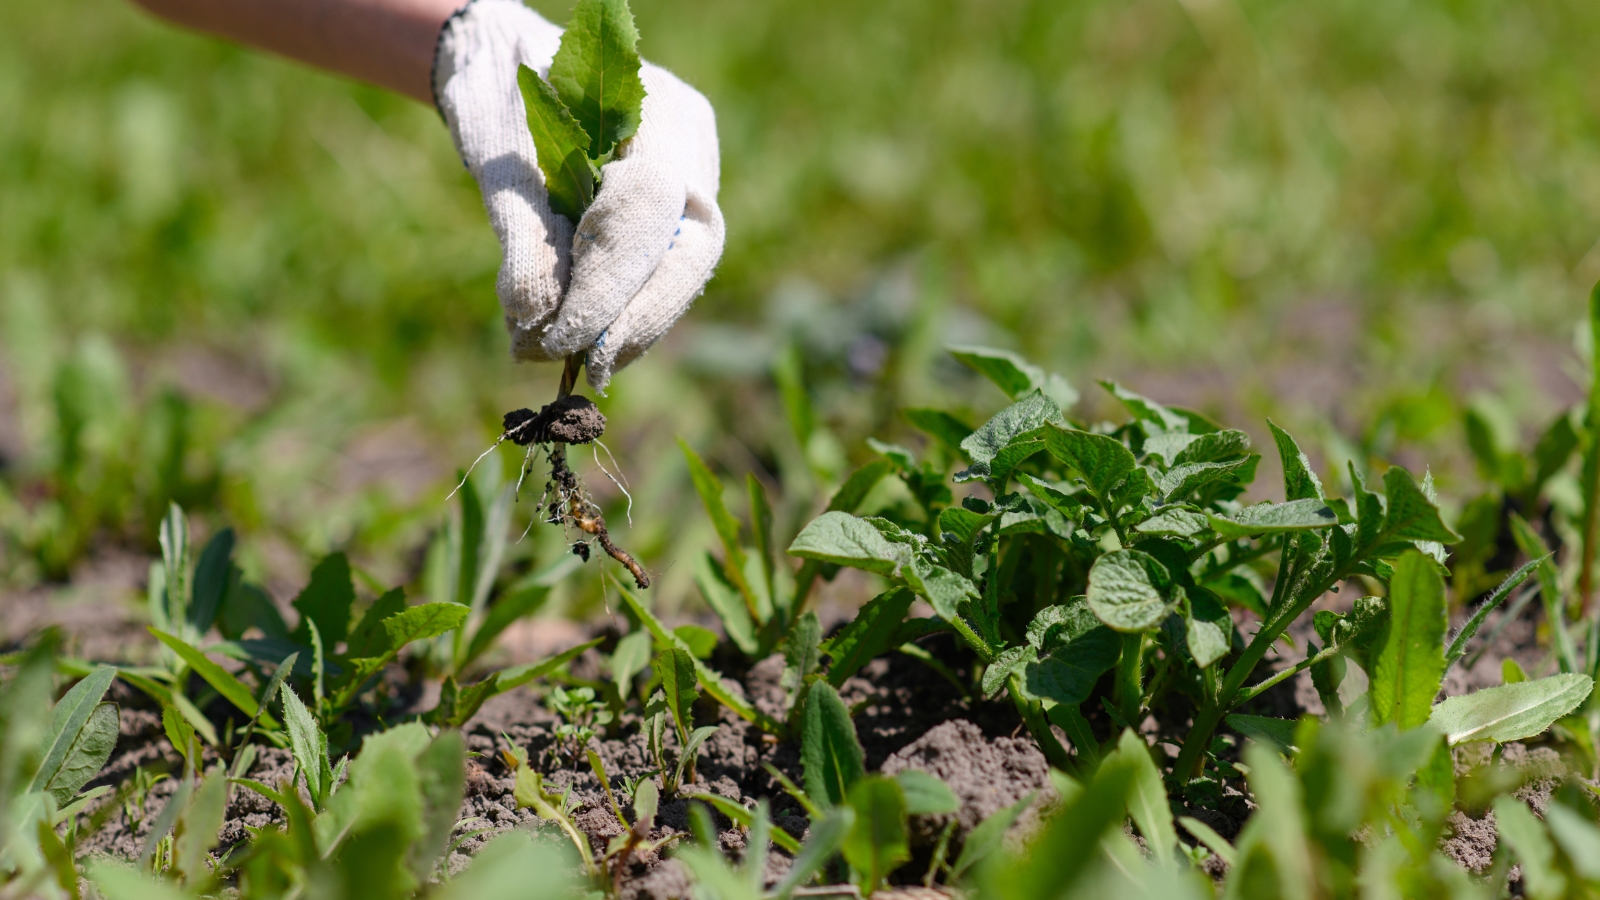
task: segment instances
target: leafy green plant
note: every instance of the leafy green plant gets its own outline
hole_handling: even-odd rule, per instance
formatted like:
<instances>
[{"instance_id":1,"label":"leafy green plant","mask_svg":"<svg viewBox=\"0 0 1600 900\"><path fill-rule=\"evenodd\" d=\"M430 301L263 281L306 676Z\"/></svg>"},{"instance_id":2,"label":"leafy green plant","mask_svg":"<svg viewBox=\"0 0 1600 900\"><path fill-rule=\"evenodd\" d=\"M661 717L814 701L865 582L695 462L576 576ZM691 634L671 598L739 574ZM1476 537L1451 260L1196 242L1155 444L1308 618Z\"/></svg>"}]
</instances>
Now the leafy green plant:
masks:
<instances>
[{"instance_id":1,"label":"leafy green plant","mask_svg":"<svg viewBox=\"0 0 1600 900\"><path fill-rule=\"evenodd\" d=\"M519 67L518 78L530 130L553 210L577 223L599 189L601 167L638 128L644 88L638 74L641 63L636 48L638 37L626 0L582 0L575 7L545 80L527 66Z\"/></svg>"},{"instance_id":2,"label":"leafy green plant","mask_svg":"<svg viewBox=\"0 0 1600 900\"><path fill-rule=\"evenodd\" d=\"M588 687L579 687L569 690L554 684L545 698L550 709L558 718L560 723L554 730L558 752L564 752L569 758L576 759L595 735L597 726L604 726L611 721L612 715L603 702L597 701L595 691Z\"/></svg>"}]
</instances>

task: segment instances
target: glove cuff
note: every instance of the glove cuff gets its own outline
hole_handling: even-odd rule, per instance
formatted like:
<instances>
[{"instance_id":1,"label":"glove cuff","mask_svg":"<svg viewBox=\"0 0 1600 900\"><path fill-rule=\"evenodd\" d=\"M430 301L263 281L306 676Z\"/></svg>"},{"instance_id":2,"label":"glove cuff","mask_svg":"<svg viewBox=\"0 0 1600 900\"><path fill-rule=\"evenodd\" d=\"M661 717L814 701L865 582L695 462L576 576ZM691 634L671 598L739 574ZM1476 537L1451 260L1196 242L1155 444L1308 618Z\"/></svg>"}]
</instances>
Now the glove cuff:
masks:
<instances>
[{"instance_id":1,"label":"glove cuff","mask_svg":"<svg viewBox=\"0 0 1600 900\"><path fill-rule=\"evenodd\" d=\"M435 107L448 122L444 107L444 90L447 83L467 61L473 50L486 44L500 44L511 48L511 53L522 63L543 71L547 69L559 44L561 30L519 0L468 0L442 24L436 40L430 76L430 84Z\"/></svg>"},{"instance_id":2,"label":"glove cuff","mask_svg":"<svg viewBox=\"0 0 1600 900\"><path fill-rule=\"evenodd\" d=\"M440 100L440 62L447 35L451 32L458 19L462 17L479 0L468 0L464 4L455 10L442 24L436 37L435 46L430 69L430 88L434 108L443 120L445 116Z\"/></svg>"}]
</instances>

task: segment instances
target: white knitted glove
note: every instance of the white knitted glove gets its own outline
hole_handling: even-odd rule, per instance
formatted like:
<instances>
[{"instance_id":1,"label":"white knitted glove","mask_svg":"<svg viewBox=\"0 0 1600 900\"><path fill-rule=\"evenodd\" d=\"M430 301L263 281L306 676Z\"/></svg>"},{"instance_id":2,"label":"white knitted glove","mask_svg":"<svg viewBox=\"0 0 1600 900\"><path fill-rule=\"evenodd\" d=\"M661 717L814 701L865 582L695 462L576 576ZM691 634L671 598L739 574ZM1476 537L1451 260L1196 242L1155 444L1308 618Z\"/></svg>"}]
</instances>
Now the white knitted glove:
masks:
<instances>
[{"instance_id":1,"label":"white knitted glove","mask_svg":"<svg viewBox=\"0 0 1600 900\"><path fill-rule=\"evenodd\" d=\"M465 165L476 179L504 254L497 285L515 360L558 360L588 350L588 382L602 392L613 373L642 354L675 323L705 287L724 246L724 222L716 201L720 160L713 112L705 97L662 68L645 63L639 73L646 91L639 129L601 170L602 186L575 232L570 220L551 210L517 82L519 63L547 77L562 31L516 0L472 0L444 24L438 41L433 76L435 98Z\"/></svg>"}]
</instances>

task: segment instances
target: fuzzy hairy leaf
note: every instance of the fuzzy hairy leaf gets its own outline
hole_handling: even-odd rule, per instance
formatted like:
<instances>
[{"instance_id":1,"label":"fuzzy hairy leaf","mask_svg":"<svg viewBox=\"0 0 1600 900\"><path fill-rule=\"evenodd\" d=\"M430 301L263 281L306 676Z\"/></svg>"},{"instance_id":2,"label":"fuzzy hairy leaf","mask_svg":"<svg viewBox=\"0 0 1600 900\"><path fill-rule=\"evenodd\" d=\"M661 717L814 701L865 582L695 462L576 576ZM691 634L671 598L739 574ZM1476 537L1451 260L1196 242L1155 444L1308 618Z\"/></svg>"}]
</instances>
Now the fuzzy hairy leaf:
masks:
<instances>
[{"instance_id":1,"label":"fuzzy hairy leaf","mask_svg":"<svg viewBox=\"0 0 1600 900\"><path fill-rule=\"evenodd\" d=\"M446 602L433 602L410 607L399 613L383 620L382 624L389 641L388 652L395 653L410 643L441 635L460 627L466 619L470 611L468 607L458 604Z\"/></svg>"},{"instance_id":2,"label":"fuzzy hairy leaf","mask_svg":"<svg viewBox=\"0 0 1600 900\"><path fill-rule=\"evenodd\" d=\"M909 587L929 603L940 618L953 624L960 618L959 606L962 602L980 597L977 587L972 581L957 573L939 566L914 561L912 565L902 568L901 573Z\"/></svg>"},{"instance_id":3,"label":"fuzzy hairy leaf","mask_svg":"<svg viewBox=\"0 0 1600 900\"><path fill-rule=\"evenodd\" d=\"M844 804L849 788L862 777L864 770L864 755L848 710L833 686L819 681L808 690L803 723L801 754L806 794L824 809Z\"/></svg>"},{"instance_id":4,"label":"fuzzy hairy leaf","mask_svg":"<svg viewBox=\"0 0 1600 900\"><path fill-rule=\"evenodd\" d=\"M1067 428L1051 427L1046 433L1046 443L1050 453L1058 460L1082 476L1090 491L1098 497L1105 497L1137 467L1137 462L1131 451L1119 441L1111 437Z\"/></svg>"},{"instance_id":5,"label":"fuzzy hairy leaf","mask_svg":"<svg viewBox=\"0 0 1600 900\"><path fill-rule=\"evenodd\" d=\"M590 140L587 150L588 157L598 160L637 131L645 90L639 75L641 62L637 51L638 33L626 0L578 0L549 70L549 82Z\"/></svg>"},{"instance_id":6,"label":"fuzzy hairy leaf","mask_svg":"<svg viewBox=\"0 0 1600 900\"><path fill-rule=\"evenodd\" d=\"M551 209L576 224L593 200L595 189L595 176L587 153L592 139L561 100L556 91L533 70L519 65L517 75L519 88L524 101L527 123L534 142L538 164L543 175Z\"/></svg>"},{"instance_id":7,"label":"fuzzy hairy leaf","mask_svg":"<svg viewBox=\"0 0 1600 900\"><path fill-rule=\"evenodd\" d=\"M1211 527L1207 514L1192 508L1178 507L1171 507L1135 526L1135 532L1159 536L1190 537L1199 534Z\"/></svg>"},{"instance_id":8,"label":"fuzzy hairy leaf","mask_svg":"<svg viewBox=\"0 0 1600 900\"><path fill-rule=\"evenodd\" d=\"M1446 544L1457 542L1461 538L1444 524L1437 506L1405 469L1395 466L1385 472L1384 482L1387 501L1383 530L1386 540L1434 541Z\"/></svg>"},{"instance_id":9,"label":"fuzzy hairy leaf","mask_svg":"<svg viewBox=\"0 0 1600 900\"><path fill-rule=\"evenodd\" d=\"M1191 462L1176 466L1160 476L1155 485L1169 503L1181 500L1200 488L1213 483L1220 482L1237 484L1244 480L1246 474L1253 473L1254 465L1252 458L1248 458L1224 462Z\"/></svg>"},{"instance_id":10,"label":"fuzzy hairy leaf","mask_svg":"<svg viewBox=\"0 0 1600 900\"><path fill-rule=\"evenodd\" d=\"M1501 743L1526 739L1543 733L1552 723L1576 709L1593 691L1593 680L1585 674L1566 673L1540 679L1482 689L1470 694L1447 698L1432 709L1429 721L1442 731L1451 745L1483 740Z\"/></svg>"},{"instance_id":11,"label":"fuzzy hairy leaf","mask_svg":"<svg viewBox=\"0 0 1600 900\"><path fill-rule=\"evenodd\" d=\"M1390 613L1385 631L1376 644L1373 676L1369 692L1373 724L1395 723L1404 730L1427 722L1444 673L1444 639L1447 625L1444 581L1434 560L1413 549L1403 554L1395 564L1389 598Z\"/></svg>"},{"instance_id":12,"label":"fuzzy hairy leaf","mask_svg":"<svg viewBox=\"0 0 1600 900\"><path fill-rule=\"evenodd\" d=\"M1101 621L1114 630L1131 633L1145 631L1158 626L1177 604L1177 587L1165 567L1149 554L1136 550L1118 550L1100 556L1090 569L1087 596L1088 606Z\"/></svg>"},{"instance_id":13,"label":"fuzzy hairy leaf","mask_svg":"<svg viewBox=\"0 0 1600 900\"><path fill-rule=\"evenodd\" d=\"M326 739L308 709L293 690L285 688L281 692L286 725L289 735L292 755L306 779L308 789L314 799L323 796L329 786L324 783L323 774L328 768Z\"/></svg>"},{"instance_id":14,"label":"fuzzy hairy leaf","mask_svg":"<svg viewBox=\"0 0 1600 900\"><path fill-rule=\"evenodd\" d=\"M981 478L993 485L1002 484L1016 466L1030 456L1045 449L1043 428L1048 424L1058 422L1062 416L1060 408L1052 399L1035 390L998 413L960 443L972 463L971 467L955 476L957 482Z\"/></svg>"},{"instance_id":15,"label":"fuzzy hairy leaf","mask_svg":"<svg viewBox=\"0 0 1600 900\"><path fill-rule=\"evenodd\" d=\"M1191 616L1185 616L1185 641L1190 654L1197 666L1204 668L1209 666L1226 655L1230 649L1228 632L1215 621Z\"/></svg>"},{"instance_id":16,"label":"fuzzy hairy leaf","mask_svg":"<svg viewBox=\"0 0 1600 900\"><path fill-rule=\"evenodd\" d=\"M985 697L994 697L1002 690L1011 675L1029 663L1037 660L1037 651L1031 646L1010 647L998 654L986 667L980 683L980 689Z\"/></svg>"},{"instance_id":17,"label":"fuzzy hairy leaf","mask_svg":"<svg viewBox=\"0 0 1600 900\"><path fill-rule=\"evenodd\" d=\"M1248 455L1251 447L1250 438L1244 431L1228 429L1192 436L1172 460L1173 466L1206 462L1224 462Z\"/></svg>"}]
</instances>

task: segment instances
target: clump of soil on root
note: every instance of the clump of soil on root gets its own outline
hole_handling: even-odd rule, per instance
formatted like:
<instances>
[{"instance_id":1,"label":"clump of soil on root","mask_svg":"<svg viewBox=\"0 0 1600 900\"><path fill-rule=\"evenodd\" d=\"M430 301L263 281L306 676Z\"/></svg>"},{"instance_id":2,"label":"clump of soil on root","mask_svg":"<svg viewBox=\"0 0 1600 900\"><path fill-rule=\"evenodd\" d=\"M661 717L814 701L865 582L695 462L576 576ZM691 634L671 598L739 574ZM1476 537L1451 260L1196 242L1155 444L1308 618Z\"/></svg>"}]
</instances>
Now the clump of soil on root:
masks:
<instances>
[{"instance_id":1,"label":"clump of soil on root","mask_svg":"<svg viewBox=\"0 0 1600 900\"><path fill-rule=\"evenodd\" d=\"M602 512L567 463L566 445L596 442L605 432L606 419L592 401L579 395L565 395L541 408L537 413L525 408L511 411L504 415L502 440L509 439L518 445L530 447L529 459L524 465L524 478L531 467L532 448L537 445L546 451L550 472L541 506L548 523L576 529L591 536L607 554L628 569L639 589L647 589L651 583L649 576L635 558L612 541ZM587 562L590 557L590 543L580 539L572 544L573 552Z\"/></svg>"}]
</instances>

